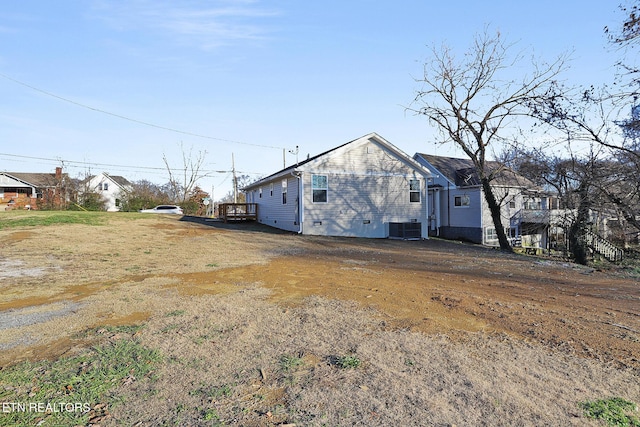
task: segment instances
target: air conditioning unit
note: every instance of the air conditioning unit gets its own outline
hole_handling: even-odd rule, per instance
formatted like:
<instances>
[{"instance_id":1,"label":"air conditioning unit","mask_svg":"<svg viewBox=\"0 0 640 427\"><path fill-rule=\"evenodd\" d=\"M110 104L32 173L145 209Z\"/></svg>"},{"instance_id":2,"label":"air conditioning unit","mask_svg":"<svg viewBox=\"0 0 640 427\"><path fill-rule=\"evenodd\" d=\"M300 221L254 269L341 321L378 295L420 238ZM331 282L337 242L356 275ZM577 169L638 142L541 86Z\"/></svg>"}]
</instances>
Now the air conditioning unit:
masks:
<instances>
[{"instance_id":1,"label":"air conditioning unit","mask_svg":"<svg viewBox=\"0 0 640 427\"><path fill-rule=\"evenodd\" d=\"M406 239L421 239L421 222L389 222L389 238Z\"/></svg>"}]
</instances>

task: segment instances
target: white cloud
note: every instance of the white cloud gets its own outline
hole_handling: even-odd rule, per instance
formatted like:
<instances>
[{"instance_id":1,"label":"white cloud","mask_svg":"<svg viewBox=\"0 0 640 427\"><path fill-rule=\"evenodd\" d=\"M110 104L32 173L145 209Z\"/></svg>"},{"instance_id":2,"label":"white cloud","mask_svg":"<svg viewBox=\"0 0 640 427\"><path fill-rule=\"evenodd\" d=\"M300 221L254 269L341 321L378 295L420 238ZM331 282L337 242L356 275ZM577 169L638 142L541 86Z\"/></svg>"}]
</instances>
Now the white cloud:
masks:
<instances>
[{"instance_id":1,"label":"white cloud","mask_svg":"<svg viewBox=\"0 0 640 427\"><path fill-rule=\"evenodd\" d=\"M277 16L277 12L261 7L257 1L220 0L198 1L136 0L118 3L101 0L95 0L93 12L110 26L120 31L141 31L155 33L159 36L167 36L178 43L190 45L209 50L221 46L236 44L248 41L261 41L269 38L270 29L264 19Z\"/></svg>"}]
</instances>

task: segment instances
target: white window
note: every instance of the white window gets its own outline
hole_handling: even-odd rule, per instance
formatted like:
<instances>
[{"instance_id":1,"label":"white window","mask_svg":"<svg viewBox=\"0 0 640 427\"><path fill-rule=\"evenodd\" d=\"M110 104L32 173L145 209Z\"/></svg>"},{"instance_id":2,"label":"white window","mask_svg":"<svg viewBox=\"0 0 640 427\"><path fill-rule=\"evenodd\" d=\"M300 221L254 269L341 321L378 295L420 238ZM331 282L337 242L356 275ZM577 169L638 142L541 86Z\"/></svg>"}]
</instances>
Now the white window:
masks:
<instances>
[{"instance_id":1,"label":"white window","mask_svg":"<svg viewBox=\"0 0 640 427\"><path fill-rule=\"evenodd\" d=\"M287 191L288 183L286 179L285 179L283 180L282 181L282 204L287 204Z\"/></svg>"},{"instance_id":2,"label":"white window","mask_svg":"<svg viewBox=\"0 0 640 427\"><path fill-rule=\"evenodd\" d=\"M468 195L463 195L461 196L455 196L454 199L454 206L457 207L469 207L470 205L470 199Z\"/></svg>"},{"instance_id":3,"label":"white window","mask_svg":"<svg viewBox=\"0 0 640 427\"><path fill-rule=\"evenodd\" d=\"M485 240L486 242L493 241L497 241L498 239L497 233L495 228L487 228L486 231L486 236Z\"/></svg>"},{"instance_id":4,"label":"white window","mask_svg":"<svg viewBox=\"0 0 640 427\"><path fill-rule=\"evenodd\" d=\"M262 187L260 187L259 190L259 198L262 198Z\"/></svg>"},{"instance_id":5,"label":"white window","mask_svg":"<svg viewBox=\"0 0 640 427\"><path fill-rule=\"evenodd\" d=\"M273 183L271 183L270 186L270 195L272 198L273 194Z\"/></svg>"},{"instance_id":6,"label":"white window","mask_svg":"<svg viewBox=\"0 0 640 427\"><path fill-rule=\"evenodd\" d=\"M409 182L409 188L410 202L420 202L420 181L416 179L411 179Z\"/></svg>"},{"instance_id":7,"label":"white window","mask_svg":"<svg viewBox=\"0 0 640 427\"><path fill-rule=\"evenodd\" d=\"M312 201L315 203L326 203L328 199L328 177L325 175L312 175Z\"/></svg>"},{"instance_id":8,"label":"white window","mask_svg":"<svg viewBox=\"0 0 640 427\"><path fill-rule=\"evenodd\" d=\"M531 199L527 199L524 204L524 209L527 210L540 210L541 208L541 201L539 200Z\"/></svg>"}]
</instances>

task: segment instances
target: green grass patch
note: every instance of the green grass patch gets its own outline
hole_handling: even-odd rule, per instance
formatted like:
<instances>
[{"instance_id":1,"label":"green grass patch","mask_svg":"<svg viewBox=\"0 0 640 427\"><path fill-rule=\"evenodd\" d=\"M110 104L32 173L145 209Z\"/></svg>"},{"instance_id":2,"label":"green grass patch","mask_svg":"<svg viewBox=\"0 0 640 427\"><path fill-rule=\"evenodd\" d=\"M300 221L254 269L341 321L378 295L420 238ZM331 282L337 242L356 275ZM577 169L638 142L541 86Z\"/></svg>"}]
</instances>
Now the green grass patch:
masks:
<instances>
[{"instance_id":1,"label":"green grass patch","mask_svg":"<svg viewBox=\"0 0 640 427\"><path fill-rule=\"evenodd\" d=\"M96 407L107 408L120 402L115 391L119 386L139 380L152 371L161 359L159 352L144 347L135 340L122 339L88 350L77 356L62 358L55 361L25 362L0 370L0 400L3 412L0 418L0 426L16 426L47 425L86 425L90 417L96 414Z\"/></svg>"},{"instance_id":2,"label":"green grass patch","mask_svg":"<svg viewBox=\"0 0 640 427\"><path fill-rule=\"evenodd\" d=\"M640 427L640 419L629 413L637 411L637 405L633 402L617 397L613 398L582 402L578 405L583 409L585 417L602 420L609 426L622 427Z\"/></svg>"},{"instance_id":3,"label":"green grass patch","mask_svg":"<svg viewBox=\"0 0 640 427\"><path fill-rule=\"evenodd\" d=\"M169 312L164 316L169 317L176 317L184 315L186 312L186 310L176 310Z\"/></svg>"},{"instance_id":4,"label":"green grass patch","mask_svg":"<svg viewBox=\"0 0 640 427\"><path fill-rule=\"evenodd\" d=\"M283 355L280 359L280 367L282 371L286 372L290 372L294 370L303 364L302 358L294 356L287 355Z\"/></svg>"},{"instance_id":5,"label":"green grass patch","mask_svg":"<svg viewBox=\"0 0 640 427\"><path fill-rule=\"evenodd\" d=\"M362 362L357 356L351 355L346 355L344 356L338 357L336 365L344 369L352 369L356 368L360 366Z\"/></svg>"},{"instance_id":6,"label":"green grass patch","mask_svg":"<svg viewBox=\"0 0 640 427\"><path fill-rule=\"evenodd\" d=\"M33 227L46 226L60 224L80 224L98 226L106 224L109 214L105 212L88 212L66 211L16 211L14 212L8 212L3 214L0 224L0 229L5 229L19 227Z\"/></svg>"},{"instance_id":7,"label":"green grass patch","mask_svg":"<svg viewBox=\"0 0 640 427\"><path fill-rule=\"evenodd\" d=\"M84 337L101 335L106 334L127 334L132 335L140 331L144 328L144 324L135 324L133 325L108 325L93 327L86 330L81 333L77 334L78 337Z\"/></svg>"}]
</instances>

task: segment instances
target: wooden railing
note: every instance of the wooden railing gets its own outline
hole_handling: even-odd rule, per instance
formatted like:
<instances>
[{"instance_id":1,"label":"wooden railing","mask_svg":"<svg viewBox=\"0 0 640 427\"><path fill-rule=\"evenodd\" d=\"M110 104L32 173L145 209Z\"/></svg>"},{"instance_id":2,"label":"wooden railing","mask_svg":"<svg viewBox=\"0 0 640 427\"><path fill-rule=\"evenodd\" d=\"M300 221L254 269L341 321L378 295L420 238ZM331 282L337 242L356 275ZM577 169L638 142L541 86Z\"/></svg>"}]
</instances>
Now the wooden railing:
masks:
<instances>
[{"instance_id":1,"label":"wooden railing","mask_svg":"<svg viewBox=\"0 0 640 427\"><path fill-rule=\"evenodd\" d=\"M617 262L622 260L624 256L624 250L617 247L611 242L588 230L585 230L582 237L584 240L586 245L595 252L600 254L608 260L612 262Z\"/></svg>"},{"instance_id":2,"label":"wooden railing","mask_svg":"<svg viewBox=\"0 0 640 427\"><path fill-rule=\"evenodd\" d=\"M258 205L254 203L225 203L218 206L218 217L224 220L224 222L240 220L257 220Z\"/></svg>"}]
</instances>

